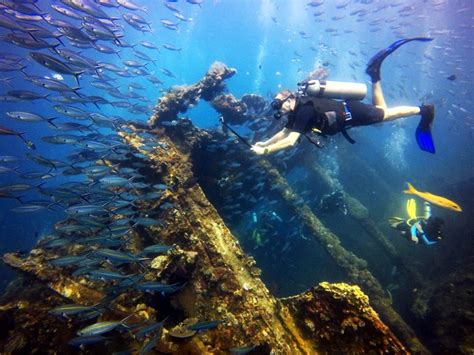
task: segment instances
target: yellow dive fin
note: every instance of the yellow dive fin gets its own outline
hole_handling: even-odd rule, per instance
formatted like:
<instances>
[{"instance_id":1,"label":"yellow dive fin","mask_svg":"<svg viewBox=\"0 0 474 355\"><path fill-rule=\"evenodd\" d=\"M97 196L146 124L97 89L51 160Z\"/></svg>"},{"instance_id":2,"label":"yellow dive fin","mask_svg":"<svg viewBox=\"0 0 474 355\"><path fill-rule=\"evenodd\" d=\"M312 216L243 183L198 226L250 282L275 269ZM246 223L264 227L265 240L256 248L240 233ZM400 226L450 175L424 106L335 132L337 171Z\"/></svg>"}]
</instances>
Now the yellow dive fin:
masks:
<instances>
[{"instance_id":1,"label":"yellow dive fin","mask_svg":"<svg viewBox=\"0 0 474 355\"><path fill-rule=\"evenodd\" d=\"M409 219L415 219L416 217L416 203L415 199L408 199L407 202L406 208Z\"/></svg>"}]
</instances>

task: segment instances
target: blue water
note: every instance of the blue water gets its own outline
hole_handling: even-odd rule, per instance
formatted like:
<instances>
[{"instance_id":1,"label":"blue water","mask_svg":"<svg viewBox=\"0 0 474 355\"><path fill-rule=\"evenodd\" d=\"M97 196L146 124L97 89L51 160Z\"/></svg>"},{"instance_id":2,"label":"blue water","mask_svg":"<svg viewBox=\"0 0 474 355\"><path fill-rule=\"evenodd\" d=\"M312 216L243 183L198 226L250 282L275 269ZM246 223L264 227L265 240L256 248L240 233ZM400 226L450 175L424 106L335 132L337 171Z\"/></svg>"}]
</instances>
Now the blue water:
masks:
<instances>
[{"instance_id":1,"label":"blue water","mask_svg":"<svg viewBox=\"0 0 474 355\"><path fill-rule=\"evenodd\" d=\"M473 52L473 1L383 1L327 0L317 7L308 6L308 0L275 1L205 0L201 7L181 0L174 3L190 22L181 22L159 1L134 1L148 8L147 13L137 12L151 23L152 33L140 33L121 20L126 41L133 44L146 40L158 46L167 43L183 49L175 52L161 48L160 52L136 46L157 61L147 64L147 69L163 81L164 85L154 86L144 77L123 78L117 75L114 84L123 92L128 92L127 83L132 81L147 87L145 91L135 90L150 100L148 106L153 106L163 89L197 82L214 62L220 61L237 70L237 74L227 81L228 91L237 97L250 92L267 98L283 88L295 89L297 82L307 77L311 71L323 67L329 72L328 80L363 82L371 86L364 67L371 56L397 39L408 37L433 37L432 43L408 43L385 60L382 70L382 83L388 107L401 105L418 106L423 102L436 104L436 115L433 130L437 153L433 156L418 149L414 136L419 117L407 118L375 126L352 129L350 134L358 143L352 146L342 137L330 138L323 150L313 150L314 159L340 180L346 190L361 201L400 253L414 260L428 280L435 280L453 269L452 259L459 263L472 257L472 235L474 159L474 97L472 83L474 79ZM446 220L446 238L433 248L413 245L389 229L385 222L388 216L404 216L406 199L402 192L408 180L420 189L446 196L460 204L464 210L461 214L435 207L435 213ZM254 254L271 291L285 296L299 292L322 280L340 281L345 279L337 270L324 268L326 255L308 252L308 242L298 239L285 255L283 266L288 274L272 271L272 259L260 249L255 250L239 233L246 229L236 224L232 226L249 253ZM40 113L47 118L60 116L46 100L32 102L1 103L0 125L25 133L25 137L36 144L36 152L29 151L18 137L0 136L0 155L16 155L24 159L8 166L18 166L20 171L49 171L26 158L28 152L64 161L72 149L66 145L51 145L42 141L40 137L56 134L44 123L19 122L6 116L7 111L27 111ZM14 200L0 199L0 253L33 248L38 238L51 232L53 224L66 216L61 210L21 214L10 211L19 204ZM375 257L377 247L358 237L358 231L340 215L322 218L341 238L344 246L369 261L372 270L386 270L378 275L386 285L390 282L392 266ZM212 129L218 127L218 115L207 102L200 102L183 116L189 117L199 127ZM1 51L25 57L26 74L49 76L55 74L28 58L30 50L0 41ZM364 172L364 167L350 159L352 154L379 173L374 179L385 180L399 200L392 201L371 181L358 179ZM131 48L123 48L119 56L102 54L92 48L80 52L87 57L124 67L122 60L135 59ZM148 114L135 115L111 105L79 107L83 109L145 122ZM47 93L26 81L20 72L1 72L1 78L12 77L11 87ZM32 181L50 187L68 181L81 181L81 177L66 177L59 175L47 181ZM107 96L104 92L89 85L89 76L80 78L82 90L89 95ZM78 23L55 12L48 5L52 2L40 0L39 7L56 18ZM11 278L11 271L1 265L0 288L4 288ZM16 174L0 174L1 185L21 182ZM167 29L159 22L163 18L180 24L177 31ZM302 189L304 172L298 172L293 180L295 190ZM106 9L108 14L119 17L128 9ZM176 79L162 75L162 67L176 74ZM76 85L73 77L64 76L64 81L72 86ZM2 80L0 95L11 89ZM0 35L9 34L9 30L0 27ZM30 192L24 198L37 198L36 193ZM470 182L462 188L454 188L461 182ZM450 75L456 75L456 80L447 80ZM66 47L79 50L70 46L65 38ZM387 171L396 173L386 177Z\"/></svg>"}]
</instances>

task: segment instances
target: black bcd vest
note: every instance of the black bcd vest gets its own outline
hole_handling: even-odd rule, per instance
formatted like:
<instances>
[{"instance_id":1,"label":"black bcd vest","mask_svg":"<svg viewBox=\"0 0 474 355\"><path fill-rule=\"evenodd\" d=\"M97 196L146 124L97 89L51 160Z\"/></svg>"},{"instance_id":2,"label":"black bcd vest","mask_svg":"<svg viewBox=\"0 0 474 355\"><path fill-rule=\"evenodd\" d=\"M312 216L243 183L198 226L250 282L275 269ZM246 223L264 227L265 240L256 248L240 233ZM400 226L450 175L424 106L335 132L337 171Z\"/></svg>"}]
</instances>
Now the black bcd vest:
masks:
<instances>
[{"instance_id":1,"label":"black bcd vest","mask_svg":"<svg viewBox=\"0 0 474 355\"><path fill-rule=\"evenodd\" d=\"M320 130L322 135L333 135L343 130L345 121L345 115L344 106L342 102L324 98L320 98L308 96L299 96L295 105L304 105L311 101L317 116L311 120L312 128ZM329 117L325 114L331 112L335 112L335 118Z\"/></svg>"},{"instance_id":2,"label":"black bcd vest","mask_svg":"<svg viewBox=\"0 0 474 355\"><path fill-rule=\"evenodd\" d=\"M332 135L341 132L344 137L349 143L353 144L356 142L349 135L346 130L346 121L352 118L349 111L346 111L346 107L343 102L329 99L307 96L299 96L297 99L296 105L302 104L303 105L309 102L312 102L316 115L313 121L310 130L314 128L318 129L323 136ZM349 118L345 116L349 114ZM319 147L321 145L315 144ZM328 114L332 112L334 114Z\"/></svg>"}]
</instances>

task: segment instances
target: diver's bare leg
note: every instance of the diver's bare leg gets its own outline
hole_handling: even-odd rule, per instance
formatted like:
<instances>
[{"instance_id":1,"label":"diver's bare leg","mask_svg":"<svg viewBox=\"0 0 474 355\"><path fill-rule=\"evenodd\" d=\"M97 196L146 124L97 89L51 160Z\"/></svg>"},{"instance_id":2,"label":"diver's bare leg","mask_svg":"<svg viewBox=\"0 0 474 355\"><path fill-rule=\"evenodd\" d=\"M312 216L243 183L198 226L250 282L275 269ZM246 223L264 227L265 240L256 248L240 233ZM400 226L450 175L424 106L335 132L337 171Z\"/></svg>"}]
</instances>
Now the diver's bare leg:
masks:
<instances>
[{"instance_id":1,"label":"diver's bare leg","mask_svg":"<svg viewBox=\"0 0 474 355\"><path fill-rule=\"evenodd\" d=\"M420 108L415 106L416 107L408 106L400 106L392 108L387 108L387 106L384 98L380 79L378 81L372 84L373 94L373 104L378 107L384 110L384 121L394 120L394 119L416 115L420 114Z\"/></svg>"},{"instance_id":2,"label":"diver's bare leg","mask_svg":"<svg viewBox=\"0 0 474 355\"><path fill-rule=\"evenodd\" d=\"M389 108L385 108L384 111L385 112L383 121L388 121L404 117L406 117L420 114L420 107L412 106L397 106L399 107Z\"/></svg>"},{"instance_id":3,"label":"diver's bare leg","mask_svg":"<svg viewBox=\"0 0 474 355\"><path fill-rule=\"evenodd\" d=\"M387 107L384 98L381 85L381 81L380 80L372 83L372 89L373 95L372 93L373 99L373 105L374 105L385 110L386 110Z\"/></svg>"}]
</instances>

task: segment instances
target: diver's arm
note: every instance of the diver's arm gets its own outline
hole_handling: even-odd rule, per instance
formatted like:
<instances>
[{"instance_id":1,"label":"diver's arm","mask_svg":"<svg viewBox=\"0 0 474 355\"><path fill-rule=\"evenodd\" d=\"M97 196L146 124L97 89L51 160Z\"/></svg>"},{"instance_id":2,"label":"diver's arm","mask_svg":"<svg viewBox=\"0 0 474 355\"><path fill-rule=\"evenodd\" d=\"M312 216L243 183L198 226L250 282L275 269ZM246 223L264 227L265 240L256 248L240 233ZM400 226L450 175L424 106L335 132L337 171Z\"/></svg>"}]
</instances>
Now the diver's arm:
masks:
<instances>
[{"instance_id":1,"label":"diver's arm","mask_svg":"<svg viewBox=\"0 0 474 355\"><path fill-rule=\"evenodd\" d=\"M411 241L416 242L414 243L418 244L419 240L417 236L418 227L419 223L418 222L411 226L410 231L411 237Z\"/></svg>"},{"instance_id":2,"label":"diver's arm","mask_svg":"<svg viewBox=\"0 0 474 355\"><path fill-rule=\"evenodd\" d=\"M295 145L300 136L300 133L298 132L288 130L289 134L284 138L273 144L268 145L262 149L264 149L264 150L263 154L267 154L275 152L288 147L291 146Z\"/></svg>"},{"instance_id":3,"label":"diver's arm","mask_svg":"<svg viewBox=\"0 0 474 355\"><path fill-rule=\"evenodd\" d=\"M283 139L290 133L290 130L286 128L283 128L280 132L276 133L273 137L270 138L266 141L262 142L258 142L254 145L261 147L267 147L267 146Z\"/></svg>"},{"instance_id":4,"label":"diver's arm","mask_svg":"<svg viewBox=\"0 0 474 355\"><path fill-rule=\"evenodd\" d=\"M425 245L431 245L436 244L436 241L430 241L427 237L425 233L424 232L421 236L423 241Z\"/></svg>"}]
</instances>

